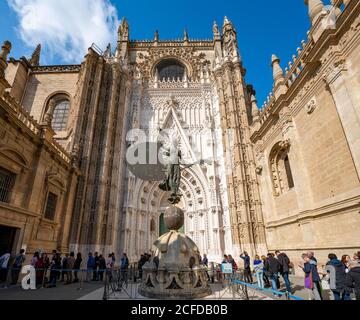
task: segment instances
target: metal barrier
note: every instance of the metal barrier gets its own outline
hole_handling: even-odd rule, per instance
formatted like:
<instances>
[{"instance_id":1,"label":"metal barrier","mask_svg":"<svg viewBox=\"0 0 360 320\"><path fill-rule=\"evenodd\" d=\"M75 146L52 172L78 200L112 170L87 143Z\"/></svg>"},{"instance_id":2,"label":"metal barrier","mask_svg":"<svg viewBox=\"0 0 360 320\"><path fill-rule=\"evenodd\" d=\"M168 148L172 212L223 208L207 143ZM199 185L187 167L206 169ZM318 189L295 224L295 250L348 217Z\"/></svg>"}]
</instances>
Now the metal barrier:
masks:
<instances>
[{"instance_id":1,"label":"metal barrier","mask_svg":"<svg viewBox=\"0 0 360 320\"><path fill-rule=\"evenodd\" d=\"M94 278L94 274L100 283L105 280L105 274L107 270L97 269L67 269L35 268L36 276L36 283L37 289L50 288L54 287L60 283L67 285L78 283L77 290L82 290L84 282L89 282ZM7 274L7 281L1 284L6 288L13 282L13 271L17 272L18 276L18 280L16 284L20 284L19 283L23 275L21 273L22 268L9 268ZM101 278L102 273L104 275L102 279Z\"/></svg>"},{"instance_id":2,"label":"metal barrier","mask_svg":"<svg viewBox=\"0 0 360 320\"><path fill-rule=\"evenodd\" d=\"M291 300L303 301L304 299L290 294L289 292L284 292L273 290L274 289L261 288L255 285L244 282L240 280L234 280L233 283L236 284L242 285L259 292L268 292L278 296L281 297L285 296L286 300Z\"/></svg>"},{"instance_id":3,"label":"metal barrier","mask_svg":"<svg viewBox=\"0 0 360 320\"><path fill-rule=\"evenodd\" d=\"M121 294L123 298L133 299L137 299L139 297L138 290L138 286L140 283L141 270L132 266L125 270L117 269L107 270L105 276L105 284L104 289L103 300L116 299L121 299Z\"/></svg>"},{"instance_id":4,"label":"metal barrier","mask_svg":"<svg viewBox=\"0 0 360 320\"><path fill-rule=\"evenodd\" d=\"M238 270L240 271L233 272L232 274L218 273L218 280L217 284L221 284L221 289L216 296L215 286L212 287L213 294L218 300L227 299L231 296L233 300L237 299L246 300L250 300L247 286L244 285L245 275L244 271Z\"/></svg>"}]
</instances>

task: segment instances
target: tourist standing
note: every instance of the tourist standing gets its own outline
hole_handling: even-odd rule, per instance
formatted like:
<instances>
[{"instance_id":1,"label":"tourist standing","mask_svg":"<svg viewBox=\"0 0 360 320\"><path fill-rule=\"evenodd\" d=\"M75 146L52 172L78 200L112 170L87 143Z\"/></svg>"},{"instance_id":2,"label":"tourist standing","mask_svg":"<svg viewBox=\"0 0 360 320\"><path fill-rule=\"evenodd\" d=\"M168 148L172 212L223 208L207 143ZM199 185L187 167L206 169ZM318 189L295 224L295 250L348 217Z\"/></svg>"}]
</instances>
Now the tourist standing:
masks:
<instances>
[{"instance_id":1,"label":"tourist standing","mask_svg":"<svg viewBox=\"0 0 360 320\"><path fill-rule=\"evenodd\" d=\"M36 264L35 263L36 275L36 285L39 286L43 286L44 284L45 266L46 256L45 257L43 253L39 259L38 257Z\"/></svg>"},{"instance_id":2,"label":"tourist standing","mask_svg":"<svg viewBox=\"0 0 360 320\"><path fill-rule=\"evenodd\" d=\"M90 281L92 276L93 276L93 272L95 267L95 260L91 251L88 255L87 268L87 282L89 282Z\"/></svg>"},{"instance_id":3,"label":"tourist standing","mask_svg":"<svg viewBox=\"0 0 360 320\"><path fill-rule=\"evenodd\" d=\"M269 253L265 264L265 268L267 276L270 278L273 292L274 296L277 296L276 292L278 289L278 274L280 270L280 265L278 261L274 256L273 254Z\"/></svg>"},{"instance_id":4,"label":"tourist standing","mask_svg":"<svg viewBox=\"0 0 360 320\"><path fill-rule=\"evenodd\" d=\"M235 260L232 256L233 255L229 255L228 258L228 264L229 262L232 266L233 273L235 273L237 271L238 267Z\"/></svg>"},{"instance_id":5,"label":"tourist standing","mask_svg":"<svg viewBox=\"0 0 360 320\"><path fill-rule=\"evenodd\" d=\"M109 255L107 260L106 261L106 269L110 271L112 271L114 267L115 266L112 258L113 258L113 257L112 253L111 255Z\"/></svg>"},{"instance_id":6,"label":"tourist standing","mask_svg":"<svg viewBox=\"0 0 360 320\"><path fill-rule=\"evenodd\" d=\"M201 264L207 267L208 267L208 259L206 254L205 253L201 262Z\"/></svg>"},{"instance_id":7,"label":"tourist standing","mask_svg":"<svg viewBox=\"0 0 360 320\"><path fill-rule=\"evenodd\" d=\"M216 263L212 262L211 261L209 269L209 273L208 273L211 283L214 284L215 282L215 278L217 271L215 265L215 264Z\"/></svg>"},{"instance_id":8,"label":"tourist standing","mask_svg":"<svg viewBox=\"0 0 360 320\"><path fill-rule=\"evenodd\" d=\"M103 255L100 255L99 258L99 269L98 271L99 279L102 283L104 279L104 273L107 268L107 263ZM109 258L109 262L110 260L112 265L112 256L110 253Z\"/></svg>"},{"instance_id":9,"label":"tourist standing","mask_svg":"<svg viewBox=\"0 0 360 320\"><path fill-rule=\"evenodd\" d=\"M35 268L37 261L38 263L39 257L39 252L35 252L34 255L31 260L30 265Z\"/></svg>"},{"instance_id":10,"label":"tourist standing","mask_svg":"<svg viewBox=\"0 0 360 320\"><path fill-rule=\"evenodd\" d=\"M93 277L93 281L97 281L99 280L98 278L99 262L99 253L97 252L95 252L94 261L95 262L94 266Z\"/></svg>"},{"instance_id":11,"label":"tourist standing","mask_svg":"<svg viewBox=\"0 0 360 320\"><path fill-rule=\"evenodd\" d=\"M115 266L116 260L116 258L115 253L112 253L111 256L113 264L113 266Z\"/></svg>"},{"instance_id":12,"label":"tourist standing","mask_svg":"<svg viewBox=\"0 0 360 320\"><path fill-rule=\"evenodd\" d=\"M42 254L42 258L44 265L44 280L46 284L49 280L49 277L48 279L47 275L50 265L50 260L47 254L48 253L44 253Z\"/></svg>"},{"instance_id":13,"label":"tourist standing","mask_svg":"<svg viewBox=\"0 0 360 320\"><path fill-rule=\"evenodd\" d=\"M350 296L351 290L346 284L346 273L345 269L346 269L345 265L339 260L335 254L330 254L328 255L329 261L326 265L334 267L335 271L336 281L335 285L335 289L331 289L334 295L334 299L337 300L351 300Z\"/></svg>"},{"instance_id":14,"label":"tourist standing","mask_svg":"<svg viewBox=\"0 0 360 320\"><path fill-rule=\"evenodd\" d=\"M21 271L23 263L24 263L26 258L24 249L21 249L19 253L19 254L16 255L15 260L13 264L12 273L12 285L16 285L18 283L19 275Z\"/></svg>"},{"instance_id":15,"label":"tourist standing","mask_svg":"<svg viewBox=\"0 0 360 320\"><path fill-rule=\"evenodd\" d=\"M302 257L302 263L301 267L305 274L305 286L309 291L309 299L313 301L313 296L315 300L323 300L321 296L321 287L320 282L321 280L317 270L316 264L312 263L312 261L307 254L303 254Z\"/></svg>"},{"instance_id":16,"label":"tourist standing","mask_svg":"<svg viewBox=\"0 0 360 320\"><path fill-rule=\"evenodd\" d=\"M74 283L75 283L79 282L78 273L79 272L81 272L82 257L81 253L78 253L76 259L75 258L74 269Z\"/></svg>"},{"instance_id":17,"label":"tourist standing","mask_svg":"<svg viewBox=\"0 0 360 320\"><path fill-rule=\"evenodd\" d=\"M74 252L71 252L67 260L67 279L66 284L71 284L73 280L73 271L75 264L75 256Z\"/></svg>"},{"instance_id":18,"label":"tourist standing","mask_svg":"<svg viewBox=\"0 0 360 320\"><path fill-rule=\"evenodd\" d=\"M10 253L6 253L0 257L0 282L6 282L7 279L8 267L9 262L11 254Z\"/></svg>"},{"instance_id":19,"label":"tourist standing","mask_svg":"<svg viewBox=\"0 0 360 320\"><path fill-rule=\"evenodd\" d=\"M346 284L348 288L354 289L356 298L356 300L360 300L360 252L356 254L355 253L353 261L350 263L349 270L346 277Z\"/></svg>"},{"instance_id":20,"label":"tourist standing","mask_svg":"<svg viewBox=\"0 0 360 320\"><path fill-rule=\"evenodd\" d=\"M259 255L256 255L253 263L254 265L254 271L256 275L258 284L258 286L260 289L264 289L264 264L262 260L260 259Z\"/></svg>"},{"instance_id":21,"label":"tourist standing","mask_svg":"<svg viewBox=\"0 0 360 320\"><path fill-rule=\"evenodd\" d=\"M120 265L121 279L126 283L127 283L128 277L129 260L126 253L124 253L122 259L121 257Z\"/></svg>"},{"instance_id":22,"label":"tourist standing","mask_svg":"<svg viewBox=\"0 0 360 320\"><path fill-rule=\"evenodd\" d=\"M349 272L349 268L351 261L351 259L349 255L343 255L341 261L341 262L345 267L345 272L347 273Z\"/></svg>"},{"instance_id":23,"label":"tourist standing","mask_svg":"<svg viewBox=\"0 0 360 320\"><path fill-rule=\"evenodd\" d=\"M59 277L61 266L61 257L59 252L58 254L56 250L53 251L53 256L50 265L50 288L55 287L56 287L56 284Z\"/></svg>"},{"instance_id":24,"label":"tourist standing","mask_svg":"<svg viewBox=\"0 0 360 320\"><path fill-rule=\"evenodd\" d=\"M290 264L290 260L286 254L279 251L276 251L275 253L279 262L280 266L280 273L282 276L284 280L286 287L287 292L291 294L291 284L289 278L289 273L290 267L289 269Z\"/></svg>"},{"instance_id":25,"label":"tourist standing","mask_svg":"<svg viewBox=\"0 0 360 320\"><path fill-rule=\"evenodd\" d=\"M253 281L251 269L251 261L250 257L246 251L240 255L240 258L244 260L244 271L245 281L249 283L253 283Z\"/></svg>"},{"instance_id":26,"label":"tourist standing","mask_svg":"<svg viewBox=\"0 0 360 320\"><path fill-rule=\"evenodd\" d=\"M269 282L269 277L267 276L265 267L267 259L267 257L263 255L261 258L261 259L263 263L264 268L263 269L263 278L265 286L266 287L268 288L271 287L270 280Z\"/></svg>"},{"instance_id":27,"label":"tourist standing","mask_svg":"<svg viewBox=\"0 0 360 320\"><path fill-rule=\"evenodd\" d=\"M69 254L66 254L62 261L62 267L61 278L61 282L65 282L65 275L67 275L67 261L69 257Z\"/></svg>"}]
</instances>

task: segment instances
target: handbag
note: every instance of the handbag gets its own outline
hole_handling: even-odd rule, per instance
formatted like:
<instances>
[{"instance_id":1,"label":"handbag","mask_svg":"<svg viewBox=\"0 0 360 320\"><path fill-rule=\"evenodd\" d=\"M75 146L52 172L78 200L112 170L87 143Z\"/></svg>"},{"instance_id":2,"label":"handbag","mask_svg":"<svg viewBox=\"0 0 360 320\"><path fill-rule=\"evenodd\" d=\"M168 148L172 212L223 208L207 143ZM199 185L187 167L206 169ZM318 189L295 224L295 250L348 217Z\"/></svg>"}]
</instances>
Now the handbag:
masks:
<instances>
[{"instance_id":1,"label":"handbag","mask_svg":"<svg viewBox=\"0 0 360 320\"><path fill-rule=\"evenodd\" d=\"M314 288L314 286L312 273L311 271L309 274L309 276L305 276L305 288L313 290Z\"/></svg>"}]
</instances>

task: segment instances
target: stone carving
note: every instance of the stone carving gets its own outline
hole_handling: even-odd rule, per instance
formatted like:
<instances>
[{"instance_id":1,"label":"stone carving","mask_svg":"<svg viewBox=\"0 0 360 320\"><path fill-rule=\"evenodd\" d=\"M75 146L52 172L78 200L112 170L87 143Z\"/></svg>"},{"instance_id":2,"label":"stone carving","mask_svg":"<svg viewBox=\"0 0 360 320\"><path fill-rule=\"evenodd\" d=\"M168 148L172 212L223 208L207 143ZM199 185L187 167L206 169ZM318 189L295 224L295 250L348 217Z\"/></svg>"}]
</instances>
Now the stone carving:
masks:
<instances>
[{"instance_id":1,"label":"stone carving","mask_svg":"<svg viewBox=\"0 0 360 320\"><path fill-rule=\"evenodd\" d=\"M138 53L136 62L132 62L133 71L135 74L140 73L144 79L148 80L153 78L155 76L154 67L160 60L168 58L173 58L178 59L186 65L189 79L195 80L199 80L202 66L206 65L210 65L210 62L205 59L205 53L195 53L195 49L192 47L187 47L185 48L149 48L146 53Z\"/></svg>"},{"instance_id":2,"label":"stone carving","mask_svg":"<svg viewBox=\"0 0 360 320\"><path fill-rule=\"evenodd\" d=\"M75 73L80 72L81 68L81 65L64 65L60 66L36 66L32 68L32 71L38 73L46 73L57 72L55 73L62 72L64 73L69 72L73 72Z\"/></svg>"},{"instance_id":3,"label":"stone carving","mask_svg":"<svg viewBox=\"0 0 360 320\"><path fill-rule=\"evenodd\" d=\"M263 167L262 166L258 166L256 169L256 174L261 175L263 170Z\"/></svg>"},{"instance_id":4,"label":"stone carving","mask_svg":"<svg viewBox=\"0 0 360 320\"><path fill-rule=\"evenodd\" d=\"M312 114L316 108L317 106L317 102L315 96L314 99L313 97L305 107L306 111L308 114Z\"/></svg>"}]
</instances>

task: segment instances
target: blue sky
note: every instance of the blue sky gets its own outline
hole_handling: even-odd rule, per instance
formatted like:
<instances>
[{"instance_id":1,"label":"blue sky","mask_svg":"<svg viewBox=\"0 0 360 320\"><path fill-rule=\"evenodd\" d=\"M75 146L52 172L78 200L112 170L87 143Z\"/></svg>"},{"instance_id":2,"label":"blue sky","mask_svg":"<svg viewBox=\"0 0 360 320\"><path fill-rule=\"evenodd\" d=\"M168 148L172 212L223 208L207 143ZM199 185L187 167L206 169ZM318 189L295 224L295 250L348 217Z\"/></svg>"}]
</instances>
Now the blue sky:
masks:
<instances>
[{"instance_id":1,"label":"blue sky","mask_svg":"<svg viewBox=\"0 0 360 320\"><path fill-rule=\"evenodd\" d=\"M130 24L131 39L152 39L155 30L159 30L160 39L172 39L182 37L184 28L188 30L190 38L212 38L212 26L215 19L221 26L225 15L231 19L238 32L239 46L247 73L246 80L255 86L260 107L272 87L271 54L275 53L281 59L283 68L294 54L302 39L306 39L306 33L310 26L306 6L303 0L279 0L275 1L263 0L248 1L240 0L217 1L211 0L181 0L176 1L156 0L26 0L1 0L0 5L0 40L10 40L13 44L12 56L16 58L30 54L37 42L41 41L44 48L43 64L80 63L86 47L93 41L102 46L109 41L115 41L114 29L112 25L119 23L116 19L126 16ZM67 1L70 7L64 7ZM29 10L33 10L34 14L29 14Z\"/></svg>"}]
</instances>

